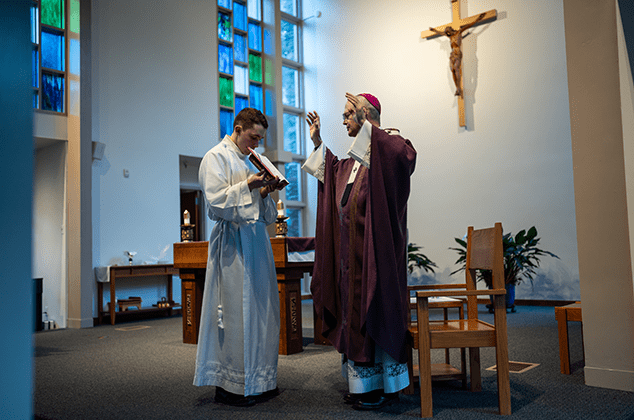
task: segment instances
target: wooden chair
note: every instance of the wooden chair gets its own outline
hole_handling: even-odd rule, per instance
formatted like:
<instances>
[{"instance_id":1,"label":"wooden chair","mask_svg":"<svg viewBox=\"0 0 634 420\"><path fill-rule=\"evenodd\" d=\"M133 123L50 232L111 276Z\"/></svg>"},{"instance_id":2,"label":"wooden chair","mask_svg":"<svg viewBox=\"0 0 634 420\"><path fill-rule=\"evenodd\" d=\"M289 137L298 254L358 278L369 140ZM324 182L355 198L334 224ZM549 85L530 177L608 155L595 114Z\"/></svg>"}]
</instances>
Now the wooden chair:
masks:
<instances>
[{"instance_id":1,"label":"wooden chair","mask_svg":"<svg viewBox=\"0 0 634 420\"><path fill-rule=\"evenodd\" d=\"M417 332L420 373L421 417L432 417L432 371L430 353L431 348L469 348L471 391L481 391L480 360L479 347L495 347L496 354L499 413L503 415L511 415L511 410L505 297L503 258L502 229L501 223L496 223L494 228L476 230L472 227L468 227L465 276L466 282L461 289L426 291L417 291ZM467 296L467 319L434 321L429 320L430 296ZM493 296L494 314L494 325L479 320L477 301L478 295ZM493 276L493 289L479 291L476 287L476 269L492 270Z\"/></svg>"},{"instance_id":2,"label":"wooden chair","mask_svg":"<svg viewBox=\"0 0 634 420\"><path fill-rule=\"evenodd\" d=\"M410 382L408 387L402 392L412 395L415 394L415 385L418 381L419 375L419 366L413 363L412 352L418 350L418 342L417 323L411 321L411 311L417 311L417 299L414 293L419 290L435 290L442 289L463 288L464 285L408 285L408 291L410 294L410 309L408 345L410 349L408 352L408 367ZM461 380L463 389L467 389L466 359L464 347L460 349L460 370L451 365L450 356L450 350L448 347L445 351L445 363L435 363L431 364L432 380ZM448 310L453 308L458 310L458 319L464 319L464 304L467 300L463 298L436 297L429 300L429 309L443 309L443 319L448 321L449 315Z\"/></svg>"}]
</instances>

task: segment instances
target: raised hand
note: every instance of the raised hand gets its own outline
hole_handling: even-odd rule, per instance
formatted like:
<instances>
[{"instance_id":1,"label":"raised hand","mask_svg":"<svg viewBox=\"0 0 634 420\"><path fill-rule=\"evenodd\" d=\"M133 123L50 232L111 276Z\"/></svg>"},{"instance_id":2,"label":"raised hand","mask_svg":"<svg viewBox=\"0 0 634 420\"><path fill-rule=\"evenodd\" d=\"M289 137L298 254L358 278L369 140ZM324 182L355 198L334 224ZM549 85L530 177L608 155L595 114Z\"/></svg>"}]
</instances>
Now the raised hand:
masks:
<instances>
[{"instance_id":1,"label":"raised hand","mask_svg":"<svg viewBox=\"0 0 634 420\"><path fill-rule=\"evenodd\" d=\"M320 118L317 112L313 111L314 112L308 112L307 116L306 121L309 125L310 129L309 128L311 140L317 148L322 142L320 135Z\"/></svg>"},{"instance_id":2,"label":"raised hand","mask_svg":"<svg viewBox=\"0 0 634 420\"><path fill-rule=\"evenodd\" d=\"M346 93L345 95L347 100L353 105L355 109L358 109L360 106L360 102L358 98L354 95L350 93Z\"/></svg>"}]
</instances>

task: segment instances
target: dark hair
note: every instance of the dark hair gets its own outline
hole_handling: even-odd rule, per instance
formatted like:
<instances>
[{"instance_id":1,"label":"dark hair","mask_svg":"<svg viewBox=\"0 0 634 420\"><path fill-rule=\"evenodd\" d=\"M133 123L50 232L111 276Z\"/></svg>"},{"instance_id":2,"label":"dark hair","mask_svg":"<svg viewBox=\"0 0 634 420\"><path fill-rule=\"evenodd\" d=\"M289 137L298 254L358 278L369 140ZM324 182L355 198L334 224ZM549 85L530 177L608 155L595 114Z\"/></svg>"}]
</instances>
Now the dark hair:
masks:
<instances>
[{"instance_id":1,"label":"dark hair","mask_svg":"<svg viewBox=\"0 0 634 420\"><path fill-rule=\"evenodd\" d=\"M237 125L242 126L243 130L247 130L258 124L267 130L268 124L266 117L258 110L253 108L243 108L237 115L234 120L233 126L234 130Z\"/></svg>"}]
</instances>

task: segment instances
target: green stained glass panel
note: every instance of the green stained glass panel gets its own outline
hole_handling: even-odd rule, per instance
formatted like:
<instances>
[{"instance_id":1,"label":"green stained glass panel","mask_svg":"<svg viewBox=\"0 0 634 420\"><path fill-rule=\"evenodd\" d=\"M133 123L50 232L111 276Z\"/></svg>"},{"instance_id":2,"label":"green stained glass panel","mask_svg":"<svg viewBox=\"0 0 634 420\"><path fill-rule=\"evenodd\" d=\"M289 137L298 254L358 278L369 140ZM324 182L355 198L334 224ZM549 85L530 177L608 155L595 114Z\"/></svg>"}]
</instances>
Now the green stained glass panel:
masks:
<instances>
[{"instance_id":1,"label":"green stained glass panel","mask_svg":"<svg viewBox=\"0 0 634 420\"><path fill-rule=\"evenodd\" d=\"M219 94L220 98L219 99L220 105L233 108L233 102L234 92L233 81L232 79L220 76L219 79Z\"/></svg>"},{"instance_id":2,"label":"green stained glass panel","mask_svg":"<svg viewBox=\"0 0 634 420\"><path fill-rule=\"evenodd\" d=\"M243 36L235 33L234 38L234 49L235 53L234 57L236 61L247 62L247 51L246 38Z\"/></svg>"},{"instance_id":3,"label":"green stained glass panel","mask_svg":"<svg viewBox=\"0 0 634 420\"><path fill-rule=\"evenodd\" d=\"M265 83L269 85L274 86L275 85L274 68L272 60L267 58L266 60L265 58Z\"/></svg>"},{"instance_id":4,"label":"green stained glass panel","mask_svg":"<svg viewBox=\"0 0 634 420\"><path fill-rule=\"evenodd\" d=\"M283 58L290 59L288 60L298 61L297 34L297 27L295 24L282 20L281 23L281 31L282 53Z\"/></svg>"},{"instance_id":5,"label":"green stained glass panel","mask_svg":"<svg viewBox=\"0 0 634 420\"><path fill-rule=\"evenodd\" d=\"M295 114L285 113L283 115L284 143L284 150L293 153L298 154L300 153L299 146L299 138L298 134L299 124L299 116Z\"/></svg>"},{"instance_id":6,"label":"green stained glass panel","mask_svg":"<svg viewBox=\"0 0 634 420\"><path fill-rule=\"evenodd\" d=\"M262 59L260 56L250 53L249 56L249 76L251 81L262 82Z\"/></svg>"},{"instance_id":7,"label":"green stained glass panel","mask_svg":"<svg viewBox=\"0 0 634 420\"><path fill-rule=\"evenodd\" d=\"M260 25L255 23L249 22L248 29L248 44L250 49L258 51L262 51L262 40L261 29Z\"/></svg>"},{"instance_id":8,"label":"green stained glass panel","mask_svg":"<svg viewBox=\"0 0 634 420\"><path fill-rule=\"evenodd\" d=\"M283 103L284 105L298 107L299 101L298 71L295 69L286 66L282 66L282 82L283 84L282 89Z\"/></svg>"},{"instance_id":9,"label":"green stained glass panel","mask_svg":"<svg viewBox=\"0 0 634 420\"><path fill-rule=\"evenodd\" d=\"M80 0L71 0L69 30L75 33L80 33Z\"/></svg>"},{"instance_id":10,"label":"green stained glass panel","mask_svg":"<svg viewBox=\"0 0 634 420\"><path fill-rule=\"evenodd\" d=\"M64 71L65 56L64 51L64 36L60 34L47 31L43 29L41 35L42 39L42 43L41 47L42 51L42 67L63 71Z\"/></svg>"},{"instance_id":11,"label":"green stained glass panel","mask_svg":"<svg viewBox=\"0 0 634 420\"><path fill-rule=\"evenodd\" d=\"M52 26L57 28L64 29L64 0L42 0L41 3L42 10L41 11L41 16L42 24Z\"/></svg>"},{"instance_id":12,"label":"green stained glass panel","mask_svg":"<svg viewBox=\"0 0 634 420\"><path fill-rule=\"evenodd\" d=\"M235 92L238 94L248 95L248 70L245 66L237 65L236 64L234 74Z\"/></svg>"},{"instance_id":13,"label":"green stained glass panel","mask_svg":"<svg viewBox=\"0 0 634 420\"><path fill-rule=\"evenodd\" d=\"M302 229L301 216L301 210L296 208L287 208L286 215L290 218L287 221L288 231L287 235L290 237L298 237L302 236L301 233ZM285 188L288 189L288 186Z\"/></svg>"},{"instance_id":14,"label":"green stained glass panel","mask_svg":"<svg viewBox=\"0 0 634 420\"><path fill-rule=\"evenodd\" d=\"M234 24L235 28L239 29L246 32L247 30L247 17L246 6L238 2L234 2Z\"/></svg>"},{"instance_id":15,"label":"green stained glass panel","mask_svg":"<svg viewBox=\"0 0 634 420\"><path fill-rule=\"evenodd\" d=\"M218 12L218 37L223 40L230 42L232 41L232 26L230 16L227 14L222 12Z\"/></svg>"},{"instance_id":16,"label":"green stained glass panel","mask_svg":"<svg viewBox=\"0 0 634 420\"><path fill-rule=\"evenodd\" d=\"M64 112L64 77L59 75L54 74L42 73L42 109L58 112Z\"/></svg>"},{"instance_id":17,"label":"green stained glass panel","mask_svg":"<svg viewBox=\"0 0 634 420\"><path fill-rule=\"evenodd\" d=\"M218 59L219 71L228 74L233 74L233 51L231 47L223 44L218 44Z\"/></svg>"}]
</instances>

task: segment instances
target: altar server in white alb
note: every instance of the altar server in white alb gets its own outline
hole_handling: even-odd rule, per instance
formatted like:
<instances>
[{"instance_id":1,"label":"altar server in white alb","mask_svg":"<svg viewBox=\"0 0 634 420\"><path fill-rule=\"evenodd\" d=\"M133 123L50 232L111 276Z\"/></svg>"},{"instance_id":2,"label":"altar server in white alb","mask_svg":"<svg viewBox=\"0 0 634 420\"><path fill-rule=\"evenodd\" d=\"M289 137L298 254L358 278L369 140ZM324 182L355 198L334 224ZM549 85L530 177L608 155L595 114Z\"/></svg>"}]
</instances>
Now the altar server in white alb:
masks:
<instances>
[{"instance_id":1,"label":"altar server in white alb","mask_svg":"<svg viewBox=\"0 0 634 420\"><path fill-rule=\"evenodd\" d=\"M274 222L277 215L276 202L268 195L280 186L278 178L266 182L264 172L257 173L248 159L248 147L255 149L266 133L268 123L264 115L256 109L245 108L236 115L232 136L227 136L204 156L199 169L199 182L203 188L209 216L215 222L209 240L209 249L197 352L194 386L216 386L215 402L235 406L250 406L278 395L277 379L280 321L279 299L273 254L266 226Z\"/></svg>"}]
</instances>

